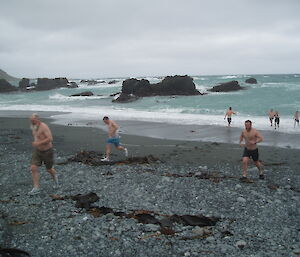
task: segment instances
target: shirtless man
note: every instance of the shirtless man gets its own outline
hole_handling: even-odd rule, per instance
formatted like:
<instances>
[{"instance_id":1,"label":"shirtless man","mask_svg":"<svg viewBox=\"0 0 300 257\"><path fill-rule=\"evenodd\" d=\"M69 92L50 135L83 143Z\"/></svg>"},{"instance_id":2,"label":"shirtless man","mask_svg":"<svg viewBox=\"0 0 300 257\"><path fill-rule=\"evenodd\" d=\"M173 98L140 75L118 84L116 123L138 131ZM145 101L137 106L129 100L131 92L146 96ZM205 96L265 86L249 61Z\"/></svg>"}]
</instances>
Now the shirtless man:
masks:
<instances>
[{"instance_id":1,"label":"shirtless man","mask_svg":"<svg viewBox=\"0 0 300 257\"><path fill-rule=\"evenodd\" d=\"M275 111L274 113L273 109L270 109L270 111L268 113L269 118L271 126L273 125L273 120L275 116Z\"/></svg>"},{"instance_id":2,"label":"shirtless man","mask_svg":"<svg viewBox=\"0 0 300 257\"><path fill-rule=\"evenodd\" d=\"M299 111L297 110L294 115L294 129L296 125L297 122L299 128Z\"/></svg>"},{"instance_id":3,"label":"shirtless man","mask_svg":"<svg viewBox=\"0 0 300 257\"><path fill-rule=\"evenodd\" d=\"M46 167L47 171L52 177L56 185L58 185L58 180L56 172L53 167L54 161L53 145L52 144L53 138L51 132L49 128L45 123L41 122L37 114L33 114L30 118L32 132L34 140L32 143L33 148L33 152L31 164L31 170L33 181L33 185L34 185L33 189L28 194L33 195L39 193L39 187L40 189L39 180L39 174L38 167L44 163Z\"/></svg>"},{"instance_id":4,"label":"shirtless man","mask_svg":"<svg viewBox=\"0 0 300 257\"><path fill-rule=\"evenodd\" d=\"M259 160L259 155L258 151L257 144L263 141L263 137L261 135L256 129L252 128L252 123L250 120L246 120L245 123L245 128L242 132L240 138L240 146L245 148L244 149L242 161L243 165L243 176L240 180L243 182L247 181L247 173L248 163L251 156L255 164L259 171L259 179L264 179L264 175L262 165ZM241 143L245 140L245 144Z\"/></svg>"},{"instance_id":5,"label":"shirtless man","mask_svg":"<svg viewBox=\"0 0 300 257\"><path fill-rule=\"evenodd\" d=\"M235 114L236 114L236 113L232 111L232 107L229 107L229 108L225 115L224 120L225 120L227 116L228 126L229 127L230 127L232 119L232 115Z\"/></svg>"},{"instance_id":6,"label":"shirtless man","mask_svg":"<svg viewBox=\"0 0 300 257\"><path fill-rule=\"evenodd\" d=\"M103 117L103 118L103 122L107 125L108 129L108 138L106 142L106 156L102 159L100 160L105 161L110 161L111 144L116 146L115 147L119 150L121 150L125 152L125 155L127 158L128 154L128 149L120 145L120 140L117 131L119 128L119 126L112 120L110 120L107 116Z\"/></svg>"}]
</instances>

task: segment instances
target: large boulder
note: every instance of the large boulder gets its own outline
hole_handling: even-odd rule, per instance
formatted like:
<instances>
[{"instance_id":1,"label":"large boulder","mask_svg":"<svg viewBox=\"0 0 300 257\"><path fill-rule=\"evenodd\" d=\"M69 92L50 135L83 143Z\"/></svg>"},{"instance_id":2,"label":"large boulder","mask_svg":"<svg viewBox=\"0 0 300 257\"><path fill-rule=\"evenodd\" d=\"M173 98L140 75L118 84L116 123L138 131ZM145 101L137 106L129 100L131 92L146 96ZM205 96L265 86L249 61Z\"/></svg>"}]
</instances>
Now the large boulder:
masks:
<instances>
[{"instance_id":1,"label":"large boulder","mask_svg":"<svg viewBox=\"0 0 300 257\"><path fill-rule=\"evenodd\" d=\"M78 86L76 82L70 82L67 84L68 88L78 88Z\"/></svg>"},{"instance_id":2,"label":"large boulder","mask_svg":"<svg viewBox=\"0 0 300 257\"><path fill-rule=\"evenodd\" d=\"M71 95L70 96L70 97L79 96L93 96L94 94L90 91L85 91L83 92Z\"/></svg>"},{"instance_id":3,"label":"large boulder","mask_svg":"<svg viewBox=\"0 0 300 257\"><path fill-rule=\"evenodd\" d=\"M120 96L113 100L111 101L121 103L127 103L135 101L140 97L130 94L121 93Z\"/></svg>"},{"instance_id":4,"label":"large boulder","mask_svg":"<svg viewBox=\"0 0 300 257\"><path fill-rule=\"evenodd\" d=\"M4 93L9 92L17 91L17 88L16 87L11 85L11 84L4 79L0 79L0 93Z\"/></svg>"},{"instance_id":5,"label":"large boulder","mask_svg":"<svg viewBox=\"0 0 300 257\"><path fill-rule=\"evenodd\" d=\"M241 87L238 82L239 81L229 81L231 82L222 83L216 86L215 86L211 89L208 91L215 92L227 92L236 91L244 89L244 87Z\"/></svg>"},{"instance_id":6,"label":"large boulder","mask_svg":"<svg viewBox=\"0 0 300 257\"><path fill-rule=\"evenodd\" d=\"M65 78L57 78L53 79L45 78L38 78L36 88L36 90L49 90L58 88L65 87L67 88L69 83L67 79Z\"/></svg>"},{"instance_id":7,"label":"large boulder","mask_svg":"<svg viewBox=\"0 0 300 257\"><path fill-rule=\"evenodd\" d=\"M245 80L245 83L252 84L257 84L257 80L254 78L249 78Z\"/></svg>"},{"instance_id":8,"label":"large boulder","mask_svg":"<svg viewBox=\"0 0 300 257\"><path fill-rule=\"evenodd\" d=\"M181 76L175 75L177 76L168 76L166 77L160 82L151 86L153 90L155 95L199 95L201 94L196 88L192 78L186 75L185 76Z\"/></svg>"},{"instance_id":9,"label":"large boulder","mask_svg":"<svg viewBox=\"0 0 300 257\"><path fill-rule=\"evenodd\" d=\"M22 90L26 90L28 86L29 88L30 86L30 80L27 78L21 78L23 79L19 81L19 88Z\"/></svg>"},{"instance_id":10,"label":"large boulder","mask_svg":"<svg viewBox=\"0 0 300 257\"><path fill-rule=\"evenodd\" d=\"M126 94L130 94L141 97L161 95L161 96L174 95L199 95L201 94L196 88L192 78L188 76L181 76L175 75L177 76L169 76L163 79L160 83L154 84L150 84L148 80L142 79L140 80L133 78L123 81L122 88L122 93Z\"/></svg>"}]
</instances>

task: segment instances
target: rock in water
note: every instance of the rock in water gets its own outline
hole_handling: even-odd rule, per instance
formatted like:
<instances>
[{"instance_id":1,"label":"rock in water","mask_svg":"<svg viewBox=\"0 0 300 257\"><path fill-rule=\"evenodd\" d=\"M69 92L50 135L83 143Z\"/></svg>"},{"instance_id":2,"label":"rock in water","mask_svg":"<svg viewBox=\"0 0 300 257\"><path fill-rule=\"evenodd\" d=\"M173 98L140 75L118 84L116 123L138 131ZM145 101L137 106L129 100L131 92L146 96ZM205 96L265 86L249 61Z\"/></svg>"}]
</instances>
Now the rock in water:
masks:
<instances>
[{"instance_id":1,"label":"rock in water","mask_svg":"<svg viewBox=\"0 0 300 257\"><path fill-rule=\"evenodd\" d=\"M246 79L245 82L245 83L252 84L257 84L257 80L254 78L248 78L250 79Z\"/></svg>"},{"instance_id":2,"label":"rock in water","mask_svg":"<svg viewBox=\"0 0 300 257\"><path fill-rule=\"evenodd\" d=\"M30 80L27 78L22 78L21 82L20 80L19 83L19 88L22 90L26 90L28 86L29 88L30 86Z\"/></svg>"},{"instance_id":3,"label":"rock in water","mask_svg":"<svg viewBox=\"0 0 300 257\"><path fill-rule=\"evenodd\" d=\"M79 96L93 96L94 94L90 91L85 91L83 92L71 95L70 96L70 97Z\"/></svg>"},{"instance_id":4,"label":"rock in water","mask_svg":"<svg viewBox=\"0 0 300 257\"><path fill-rule=\"evenodd\" d=\"M140 98L134 95L130 94L121 93L119 97L116 99L111 101L116 102L123 103L127 103L135 101L139 99Z\"/></svg>"},{"instance_id":5,"label":"rock in water","mask_svg":"<svg viewBox=\"0 0 300 257\"><path fill-rule=\"evenodd\" d=\"M4 79L0 79L0 93L4 93L9 92L17 91L17 88L13 86L8 82Z\"/></svg>"},{"instance_id":6,"label":"rock in water","mask_svg":"<svg viewBox=\"0 0 300 257\"><path fill-rule=\"evenodd\" d=\"M165 77L162 81L156 84L150 84L149 80L142 79L140 80L133 78L123 81L122 88L122 93L118 99L112 101L121 102L127 102L132 101L137 99L136 97L160 96L183 95L201 95L201 93L197 90L192 78L188 76L181 76L175 75L177 76L169 76Z\"/></svg>"},{"instance_id":7,"label":"rock in water","mask_svg":"<svg viewBox=\"0 0 300 257\"><path fill-rule=\"evenodd\" d=\"M69 83L67 79L65 78L57 78L53 79L45 78L38 78L36 88L36 90L42 91L43 90L49 90L63 87L67 88Z\"/></svg>"},{"instance_id":8,"label":"rock in water","mask_svg":"<svg viewBox=\"0 0 300 257\"><path fill-rule=\"evenodd\" d=\"M225 92L236 91L244 89L244 87L241 87L238 82L239 81L229 81L231 82L222 83L216 86L215 86L211 89L208 91L215 92Z\"/></svg>"}]
</instances>

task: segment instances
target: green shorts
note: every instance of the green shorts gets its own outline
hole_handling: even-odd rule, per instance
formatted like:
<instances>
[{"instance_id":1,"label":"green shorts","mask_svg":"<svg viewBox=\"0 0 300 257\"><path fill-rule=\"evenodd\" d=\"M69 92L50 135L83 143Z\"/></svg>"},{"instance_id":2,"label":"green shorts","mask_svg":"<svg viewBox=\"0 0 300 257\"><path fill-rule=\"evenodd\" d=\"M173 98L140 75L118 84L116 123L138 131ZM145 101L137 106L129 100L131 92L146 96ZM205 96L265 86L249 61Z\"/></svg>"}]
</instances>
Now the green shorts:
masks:
<instances>
[{"instance_id":1,"label":"green shorts","mask_svg":"<svg viewBox=\"0 0 300 257\"><path fill-rule=\"evenodd\" d=\"M46 167L46 169L50 169L53 167L54 163L54 153L53 148L51 148L45 151L41 151L37 149L36 149L33 151L31 164L33 165L40 166L44 163Z\"/></svg>"}]
</instances>

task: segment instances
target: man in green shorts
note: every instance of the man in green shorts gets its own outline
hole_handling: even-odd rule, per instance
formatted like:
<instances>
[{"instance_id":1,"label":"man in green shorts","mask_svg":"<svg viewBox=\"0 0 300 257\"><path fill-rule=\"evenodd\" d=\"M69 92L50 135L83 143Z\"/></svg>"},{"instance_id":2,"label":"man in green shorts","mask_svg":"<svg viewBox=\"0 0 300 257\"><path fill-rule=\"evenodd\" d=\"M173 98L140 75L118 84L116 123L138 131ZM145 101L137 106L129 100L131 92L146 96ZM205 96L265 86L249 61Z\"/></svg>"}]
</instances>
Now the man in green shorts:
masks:
<instances>
[{"instance_id":1,"label":"man in green shorts","mask_svg":"<svg viewBox=\"0 0 300 257\"><path fill-rule=\"evenodd\" d=\"M40 192L39 178L39 174L38 167L44 164L46 167L47 172L51 175L56 185L58 185L58 181L57 174L54 168L53 169L54 159L53 145L52 143L53 139L52 134L49 128L45 123L41 122L39 116L36 114L32 114L30 118L32 134L34 139L32 143L33 151L31 163L31 170L33 181L33 185L34 185L33 189L29 193L31 196Z\"/></svg>"}]
</instances>

